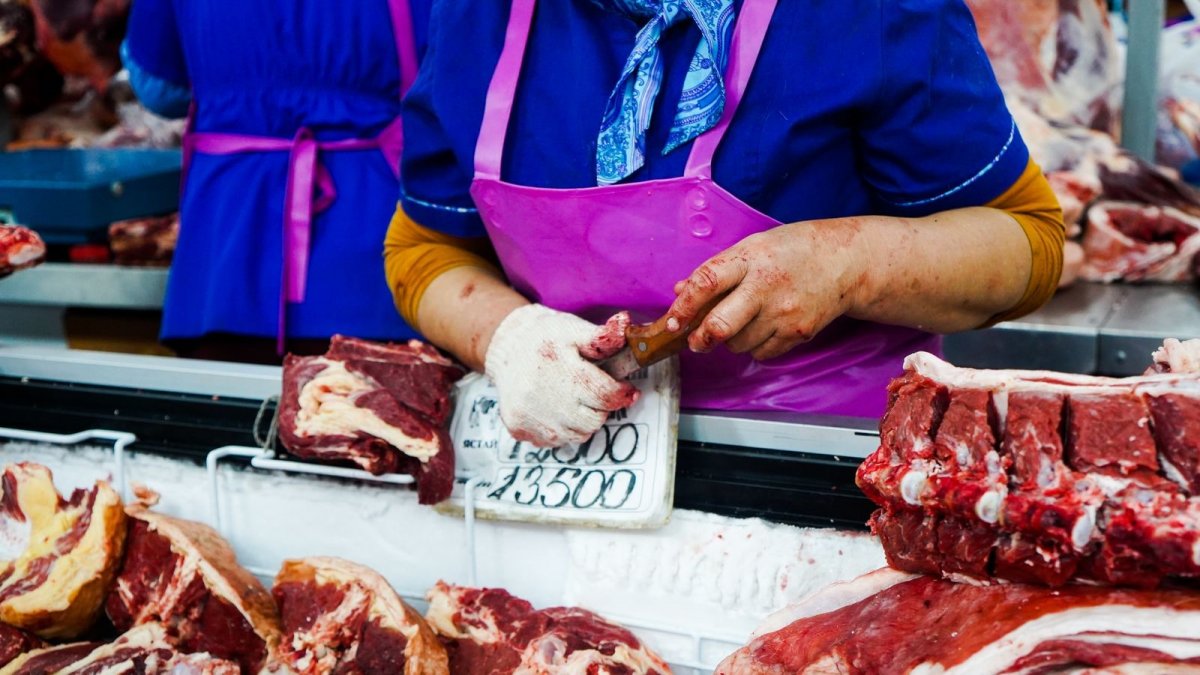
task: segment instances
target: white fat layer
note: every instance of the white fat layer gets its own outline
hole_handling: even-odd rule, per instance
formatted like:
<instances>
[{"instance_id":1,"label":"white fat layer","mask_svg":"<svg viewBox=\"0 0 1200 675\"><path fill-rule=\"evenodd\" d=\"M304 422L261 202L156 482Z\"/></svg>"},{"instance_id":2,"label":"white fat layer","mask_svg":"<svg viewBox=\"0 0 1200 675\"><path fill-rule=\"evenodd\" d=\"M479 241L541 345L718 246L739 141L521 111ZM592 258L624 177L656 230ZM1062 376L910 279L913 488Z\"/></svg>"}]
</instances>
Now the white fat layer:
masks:
<instances>
[{"instance_id":1,"label":"white fat layer","mask_svg":"<svg viewBox=\"0 0 1200 675\"><path fill-rule=\"evenodd\" d=\"M891 587L914 579L918 575L901 572L891 568L883 568L851 580L832 584L769 616L754 632L752 637L757 637L780 630L797 621L814 616L834 611L862 601Z\"/></svg>"},{"instance_id":2,"label":"white fat layer","mask_svg":"<svg viewBox=\"0 0 1200 675\"><path fill-rule=\"evenodd\" d=\"M426 462L439 451L437 438L420 439L411 437L382 419L373 410L356 406L354 394L375 388L376 384L347 370L342 362L322 358L315 361L327 366L301 388L298 399L300 408L296 417L296 435L304 437L351 434L363 432L382 439L406 454Z\"/></svg>"},{"instance_id":3,"label":"white fat layer","mask_svg":"<svg viewBox=\"0 0 1200 675\"><path fill-rule=\"evenodd\" d=\"M1167 338L1161 347L1153 352L1152 357L1155 363L1166 365L1172 373L1191 373L1200 372L1200 339L1193 339L1182 342L1174 338ZM1190 256L1186 260L1191 261Z\"/></svg>"},{"instance_id":4,"label":"white fat layer","mask_svg":"<svg viewBox=\"0 0 1200 675\"><path fill-rule=\"evenodd\" d=\"M970 449L966 443L961 441L955 444L955 456L959 466L962 467L967 467L970 462Z\"/></svg>"},{"instance_id":5,"label":"white fat layer","mask_svg":"<svg viewBox=\"0 0 1200 675\"><path fill-rule=\"evenodd\" d=\"M1003 504L1003 496L995 490L990 490L980 497L975 506L975 514L984 522L990 524L996 523L999 517Z\"/></svg>"},{"instance_id":6,"label":"white fat layer","mask_svg":"<svg viewBox=\"0 0 1200 675\"><path fill-rule=\"evenodd\" d=\"M402 607L396 608L399 612L390 611L393 607L388 607L383 598L378 597L379 590L366 587L361 591L370 595L368 618L377 620L382 627L400 632L408 639L412 639L417 631L417 626L406 621ZM315 580L318 585L332 584L343 587L353 587L357 589L365 585L365 580L361 581L348 573L326 566L316 567L315 574ZM400 600L396 595L394 603L399 604ZM382 591L394 591L389 586ZM380 583L387 584L384 580L380 579Z\"/></svg>"},{"instance_id":7,"label":"white fat layer","mask_svg":"<svg viewBox=\"0 0 1200 675\"><path fill-rule=\"evenodd\" d=\"M996 479L1007 478L1002 470L999 454L994 450L989 450L985 456L985 463L989 478Z\"/></svg>"},{"instance_id":8,"label":"white fat layer","mask_svg":"<svg viewBox=\"0 0 1200 675\"><path fill-rule=\"evenodd\" d=\"M531 641L522 654L521 664L513 671L513 675L586 675L593 672L609 672L612 666L626 666L637 675L641 675L653 671L664 673L669 672L669 668L645 649L632 649L626 644L617 644L611 657L594 650L578 650L564 657L568 645L560 638L553 635L546 635Z\"/></svg>"},{"instance_id":9,"label":"white fat layer","mask_svg":"<svg viewBox=\"0 0 1200 675\"><path fill-rule=\"evenodd\" d=\"M910 470L904 474L901 480L900 487L900 491L903 498L909 505L921 505L921 496L927 486L928 478L925 473L920 471Z\"/></svg>"},{"instance_id":10,"label":"white fat layer","mask_svg":"<svg viewBox=\"0 0 1200 675\"><path fill-rule=\"evenodd\" d=\"M1177 638L1181 642L1163 641L1164 652L1178 658L1187 658L1175 655L1194 648L1200 634L1200 611L1181 611L1156 607L1144 607L1116 604L1071 609L1043 616L1023 624L1002 637L976 651L970 658L948 669L939 664L925 663L913 668L910 675L932 675L939 672L948 675L976 675L980 673L1003 672L1024 656L1032 652L1041 643L1085 633L1103 632L1145 637ZM1184 649L1180 644L1192 642Z\"/></svg>"},{"instance_id":11,"label":"white fat layer","mask_svg":"<svg viewBox=\"0 0 1200 675\"><path fill-rule=\"evenodd\" d=\"M45 251L39 246L28 246L18 247L14 252L10 252L7 257L10 265L17 267L36 261L44 255Z\"/></svg>"},{"instance_id":12,"label":"white fat layer","mask_svg":"<svg viewBox=\"0 0 1200 675\"><path fill-rule=\"evenodd\" d=\"M1185 489L1189 489L1189 485L1188 481L1177 467L1167 459L1165 455L1160 453L1158 457L1161 466L1165 477Z\"/></svg>"},{"instance_id":13,"label":"white fat layer","mask_svg":"<svg viewBox=\"0 0 1200 675\"><path fill-rule=\"evenodd\" d=\"M464 623L465 630L460 630L453 618L462 608L453 589L449 592L444 592L437 587L430 592L428 599L430 604L425 617L428 624L440 635L454 639L465 639L480 644L489 644L501 641L504 637L498 627L492 612L485 608L474 616L483 623L484 627Z\"/></svg>"},{"instance_id":14,"label":"white fat layer","mask_svg":"<svg viewBox=\"0 0 1200 675\"><path fill-rule=\"evenodd\" d=\"M1075 523L1072 529L1072 543L1076 550L1083 550L1086 545L1091 541L1096 532L1096 506L1089 506L1084 508L1082 513Z\"/></svg>"},{"instance_id":15,"label":"white fat layer","mask_svg":"<svg viewBox=\"0 0 1200 675\"><path fill-rule=\"evenodd\" d=\"M1187 638L1120 634L1104 631L1082 634L1070 637L1071 641L1110 645L1118 645L1157 651L1175 656L1176 658L1185 659L1200 657L1200 638L1193 637Z\"/></svg>"},{"instance_id":16,"label":"white fat layer","mask_svg":"<svg viewBox=\"0 0 1200 675\"><path fill-rule=\"evenodd\" d=\"M1151 394L1161 392L1200 394L1200 373L1165 373L1123 378L1115 378L1042 371L1014 370L982 370L956 367L927 352L918 352L906 357L904 367L947 386L991 390L999 413L1002 407L1007 411L1007 400L1003 404L997 400L1011 392L1037 392L1067 394L1132 392Z\"/></svg>"}]
</instances>

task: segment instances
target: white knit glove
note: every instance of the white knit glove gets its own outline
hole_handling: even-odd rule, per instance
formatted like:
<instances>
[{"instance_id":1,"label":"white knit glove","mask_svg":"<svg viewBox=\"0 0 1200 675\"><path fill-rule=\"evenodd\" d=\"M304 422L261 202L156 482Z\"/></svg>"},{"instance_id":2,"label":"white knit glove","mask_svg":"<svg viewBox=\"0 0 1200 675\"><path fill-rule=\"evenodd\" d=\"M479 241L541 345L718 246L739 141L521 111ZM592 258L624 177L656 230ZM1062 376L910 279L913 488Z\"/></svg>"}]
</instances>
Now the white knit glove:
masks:
<instances>
[{"instance_id":1,"label":"white knit glove","mask_svg":"<svg viewBox=\"0 0 1200 675\"><path fill-rule=\"evenodd\" d=\"M615 380L594 364L625 347L624 329L629 325L629 315L623 312L611 318L601 327L575 316L533 303L514 310L496 328L485 356L485 372L498 389L501 418L514 439L531 443L539 447L550 447L583 442L600 428L610 412L627 407L637 400L639 392L631 383Z\"/></svg>"}]
</instances>

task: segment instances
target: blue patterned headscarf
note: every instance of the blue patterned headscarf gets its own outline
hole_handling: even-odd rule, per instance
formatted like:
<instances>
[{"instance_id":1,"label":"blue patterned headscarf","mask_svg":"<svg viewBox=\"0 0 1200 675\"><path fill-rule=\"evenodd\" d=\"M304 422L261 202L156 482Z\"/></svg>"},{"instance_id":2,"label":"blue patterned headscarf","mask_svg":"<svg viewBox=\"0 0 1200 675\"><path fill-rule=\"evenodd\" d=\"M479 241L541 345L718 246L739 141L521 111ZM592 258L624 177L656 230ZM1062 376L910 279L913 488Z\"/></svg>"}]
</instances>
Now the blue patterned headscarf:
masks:
<instances>
[{"instance_id":1,"label":"blue patterned headscarf","mask_svg":"<svg viewBox=\"0 0 1200 675\"><path fill-rule=\"evenodd\" d=\"M620 12L635 20L647 22L637 34L634 47L625 64L621 76L608 101L597 142L597 184L609 185L619 182L643 166L645 159L645 136L662 82L664 69L659 43L662 35L670 26L685 20L694 21L703 35L691 61L664 153L668 153L715 126L724 111L725 91L723 80L734 16L733 0L589 0L605 10Z\"/></svg>"}]
</instances>

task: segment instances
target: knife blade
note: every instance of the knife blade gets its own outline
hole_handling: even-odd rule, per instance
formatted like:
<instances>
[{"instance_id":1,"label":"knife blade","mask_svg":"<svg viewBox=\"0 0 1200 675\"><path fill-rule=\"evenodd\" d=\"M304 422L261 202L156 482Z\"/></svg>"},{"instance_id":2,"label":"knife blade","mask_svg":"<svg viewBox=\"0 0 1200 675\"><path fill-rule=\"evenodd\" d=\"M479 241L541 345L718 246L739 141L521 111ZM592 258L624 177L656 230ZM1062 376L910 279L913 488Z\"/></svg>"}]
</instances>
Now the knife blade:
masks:
<instances>
[{"instance_id":1,"label":"knife blade","mask_svg":"<svg viewBox=\"0 0 1200 675\"><path fill-rule=\"evenodd\" d=\"M668 331L667 326L669 315L664 315L650 324L630 325L625 332L627 345L611 357L598 364L600 368L616 379L625 379L639 370L671 357L683 350L691 333L700 325L710 312L729 293L727 291L712 298L696 312L691 322L677 331Z\"/></svg>"}]
</instances>

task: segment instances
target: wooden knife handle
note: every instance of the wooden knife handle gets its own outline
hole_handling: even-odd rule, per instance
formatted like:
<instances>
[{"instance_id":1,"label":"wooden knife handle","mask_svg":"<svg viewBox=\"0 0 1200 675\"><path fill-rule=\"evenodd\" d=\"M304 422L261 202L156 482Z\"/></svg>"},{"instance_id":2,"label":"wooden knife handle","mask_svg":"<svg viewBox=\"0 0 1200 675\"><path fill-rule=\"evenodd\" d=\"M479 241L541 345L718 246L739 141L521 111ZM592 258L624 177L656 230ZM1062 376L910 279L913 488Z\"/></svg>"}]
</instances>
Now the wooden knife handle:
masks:
<instances>
[{"instance_id":1,"label":"wooden knife handle","mask_svg":"<svg viewBox=\"0 0 1200 675\"><path fill-rule=\"evenodd\" d=\"M664 315L652 323L629 326L626 330L627 343L637 362L644 367L665 359L682 351L686 345L688 336L698 327L716 305L727 296L728 291L714 297L701 307L689 324L680 330L673 332L667 330L668 315Z\"/></svg>"}]
</instances>

